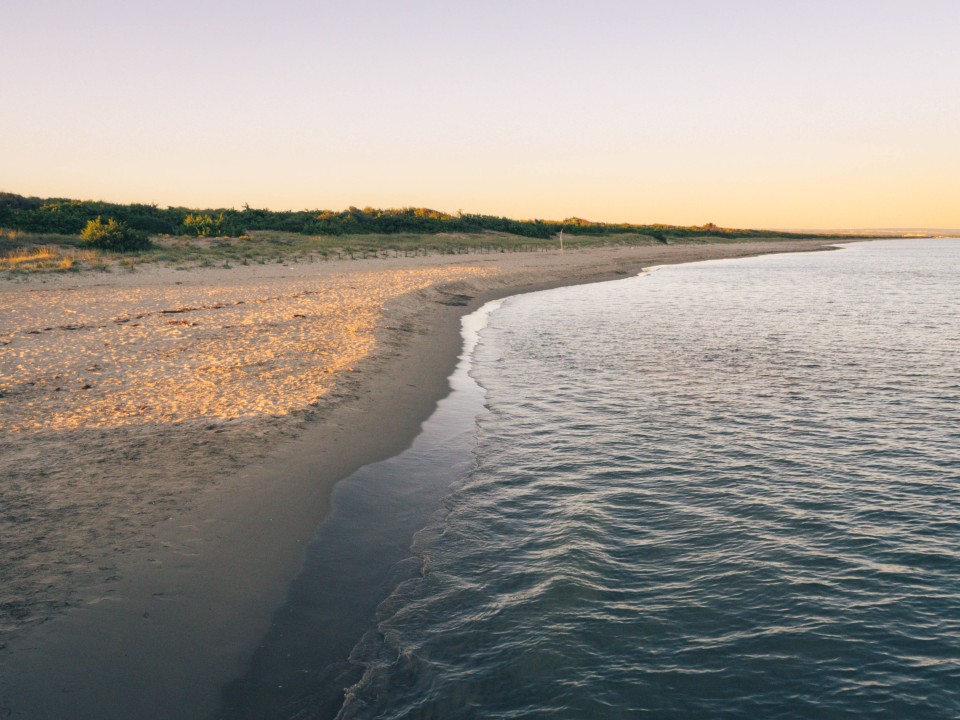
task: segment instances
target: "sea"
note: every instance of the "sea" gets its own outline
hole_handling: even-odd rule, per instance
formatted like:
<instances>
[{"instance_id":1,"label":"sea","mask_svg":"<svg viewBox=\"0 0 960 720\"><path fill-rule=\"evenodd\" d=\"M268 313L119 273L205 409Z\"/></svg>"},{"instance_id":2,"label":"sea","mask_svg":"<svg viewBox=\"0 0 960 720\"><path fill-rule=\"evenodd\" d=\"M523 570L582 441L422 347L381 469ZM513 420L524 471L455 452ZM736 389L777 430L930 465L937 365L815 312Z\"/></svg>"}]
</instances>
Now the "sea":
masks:
<instances>
[{"instance_id":1,"label":"sea","mask_svg":"<svg viewBox=\"0 0 960 720\"><path fill-rule=\"evenodd\" d=\"M521 295L487 305L464 320L465 349L452 388L409 451L359 471L337 485L331 514L317 533L304 569L245 675L225 689L222 718L347 719L890 718L959 718L960 708L960 239L910 239L847 244L835 250L649 268L637 277Z\"/></svg>"}]
</instances>

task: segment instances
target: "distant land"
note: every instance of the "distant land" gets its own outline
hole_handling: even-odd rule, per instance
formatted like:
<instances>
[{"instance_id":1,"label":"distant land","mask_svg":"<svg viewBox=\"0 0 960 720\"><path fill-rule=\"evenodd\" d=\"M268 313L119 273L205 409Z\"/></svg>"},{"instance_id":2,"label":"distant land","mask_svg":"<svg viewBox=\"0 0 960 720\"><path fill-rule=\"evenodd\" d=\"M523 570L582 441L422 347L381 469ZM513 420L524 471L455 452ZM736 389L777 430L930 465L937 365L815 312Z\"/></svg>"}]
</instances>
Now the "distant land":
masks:
<instances>
[{"instance_id":1,"label":"distant land","mask_svg":"<svg viewBox=\"0 0 960 720\"><path fill-rule=\"evenodd\" d=\"M815 233L842 236L848 235L859 236L882 237L960 237L960 228L850 228L798 229L783 229L782 232Z\"/></svg>"}]
</instances>

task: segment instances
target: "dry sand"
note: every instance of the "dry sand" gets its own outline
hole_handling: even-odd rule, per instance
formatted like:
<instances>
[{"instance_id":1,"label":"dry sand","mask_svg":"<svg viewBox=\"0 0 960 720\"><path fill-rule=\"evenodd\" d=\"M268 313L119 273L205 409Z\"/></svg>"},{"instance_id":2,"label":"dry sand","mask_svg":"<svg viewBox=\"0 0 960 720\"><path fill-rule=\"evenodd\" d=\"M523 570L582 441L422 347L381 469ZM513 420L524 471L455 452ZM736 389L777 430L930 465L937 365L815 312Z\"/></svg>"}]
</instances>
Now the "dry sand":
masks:
<instances>
[{"instance_id":1,"label":"dry sand","mask_svg":"<svg viewBox=\"0 0 960 720\"><path fill-rule=\"evenodd\" d=\"M133 273L87 274L0 281L0 633L0 712L12 706L13 717L57 717L67 705L77 717L204 717L215 709L219 685L239 673L301 563L302 552L324 514L333 483L365 464L404 450L444 393L459 350L459 317L487 300L522 291L618 277L651 265L823 248L822 240L767 243L682 245L521 254L443 256L179 271L155 267Z\"/></svg>"}]
</instances>

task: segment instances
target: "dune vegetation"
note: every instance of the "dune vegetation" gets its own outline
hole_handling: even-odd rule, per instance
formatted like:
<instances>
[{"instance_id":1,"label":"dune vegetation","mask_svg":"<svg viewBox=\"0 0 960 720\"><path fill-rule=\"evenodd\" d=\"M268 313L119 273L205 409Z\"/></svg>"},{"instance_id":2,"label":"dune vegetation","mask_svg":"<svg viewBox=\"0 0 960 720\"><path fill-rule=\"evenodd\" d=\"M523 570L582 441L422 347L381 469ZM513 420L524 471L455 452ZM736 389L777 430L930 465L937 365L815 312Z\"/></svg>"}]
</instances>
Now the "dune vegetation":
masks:
<instances>
[{"instance_id":1,"label":"dune vegetation","mask_svg":"<svg viewBox=\"0 0 960 720\"><path fill-rule=\"evenodd\" d=\"M15 273L65 271L89 268L108 270L117 264L129 267L148 261L184 267L278 262L311 262L327 260L438 254L530 252L560 248L575 249L592 247L819 238L818 234L718 227L710 222L700 226L649 225L598 223L579 218L519 220L489 215L446 213L425 208L274 211L245 206L241 209L198 209L32 197L0 192L0 271Z\"/></svg>"}]
</instances>

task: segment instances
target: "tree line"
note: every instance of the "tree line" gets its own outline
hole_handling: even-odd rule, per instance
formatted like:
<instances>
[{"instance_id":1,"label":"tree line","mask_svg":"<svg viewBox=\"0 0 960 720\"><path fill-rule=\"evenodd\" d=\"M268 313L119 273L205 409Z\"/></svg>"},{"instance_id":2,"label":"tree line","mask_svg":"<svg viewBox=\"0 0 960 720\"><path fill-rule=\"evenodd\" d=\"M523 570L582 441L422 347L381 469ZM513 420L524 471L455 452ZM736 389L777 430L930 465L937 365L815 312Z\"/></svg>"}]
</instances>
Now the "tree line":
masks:
<instances>
[{"instance_id":1,"label":"tree line","mask_svg":"<svg viewBox=\"0 0 960 720\"><path fill-rule=\"evenodd\" d=\"M100 201L81 201L68 199L27 197L11 193L0 193L0 228L35 233L80 234L91 221L114 221L136 231L151 234L236 237L255 230L285 231L309 235L420 234L497 231L530 238L551 238L562 230L578 235L605 236L627 233L643 234L665 241L672 237L692 237L719 236L737 238L785 236L783 232L721 228L709 223L702 226L645 225L590 222L579 218L568 218L561 221L537 220L519 220L489 215L461 213L451 214L425 208L378 209L353 207L339 211L324 210L278 211L251 208L247 204L241 209L195 209L180 207L162 208L155 204L119 204ZM815 237L811 235L789 234L793 237Z\"/></svg>"}]
</instances>

